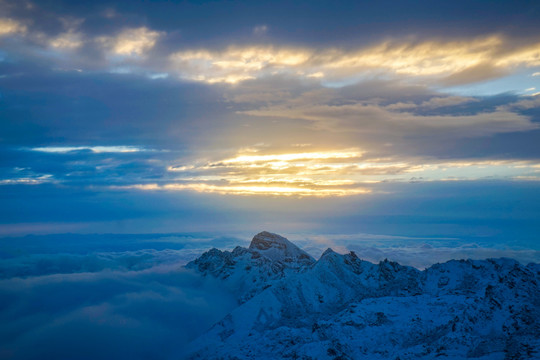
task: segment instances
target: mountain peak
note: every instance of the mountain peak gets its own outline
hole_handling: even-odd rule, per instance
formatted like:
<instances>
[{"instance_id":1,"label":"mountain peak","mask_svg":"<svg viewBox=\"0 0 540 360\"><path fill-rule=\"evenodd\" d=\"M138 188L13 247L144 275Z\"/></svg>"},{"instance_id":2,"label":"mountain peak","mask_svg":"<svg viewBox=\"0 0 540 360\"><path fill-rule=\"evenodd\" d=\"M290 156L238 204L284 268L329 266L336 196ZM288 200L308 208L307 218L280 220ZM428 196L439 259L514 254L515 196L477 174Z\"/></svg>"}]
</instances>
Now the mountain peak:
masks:
<instances>
[{"instance_id":1,"label":"mountain peak","mask_svg":"<svg viewBox=\"0 0 540 360\"><path fill-rule=\"evenodd\" d=\"M277 234L268 232L266 230L255 235L252 240L250 244L249 249L256 250L267 250L272 247L275 248L284 249L288 243L294 246L296 246L291 243L285 238Z\"/></svg>"},{"instance_id":2,"label":"mountain peak","mask_svg":"<svg viewBox=\"0 0 540 360\"><path fill-rule=\"evenodd\" d=\"M299 260L303 262L314 262L314 259L287 239L277 234L264 231L254 236L250 244L249 249L257 252L273 260L288 262L298 261Z\"/></svg>"},{"instance_id":3,"label":"mountain peak","mask_svg":"<svg viewBox=\"0 0 540 360\"><path fill-rule=\"evenodd\" d=\"M328 255L334 254L338 254L334 251L330 247L328 248L322 253L320 258L322 258Z\"/></svg>"}]
</instances>

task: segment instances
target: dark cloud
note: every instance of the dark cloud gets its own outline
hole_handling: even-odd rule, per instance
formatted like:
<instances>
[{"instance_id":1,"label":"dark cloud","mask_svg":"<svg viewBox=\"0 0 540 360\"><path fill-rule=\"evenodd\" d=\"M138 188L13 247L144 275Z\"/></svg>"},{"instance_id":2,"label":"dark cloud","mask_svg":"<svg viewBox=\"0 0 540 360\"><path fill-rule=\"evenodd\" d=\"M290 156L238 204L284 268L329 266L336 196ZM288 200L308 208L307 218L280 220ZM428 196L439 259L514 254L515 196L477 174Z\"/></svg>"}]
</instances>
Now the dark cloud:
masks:
<instances>
[{"instance_id":1,"label":"dark cloud","mask_svg":"<svg viewBox=\"0 0 540 360\"><path fill-rule=\"evenodd\" d=\"M537 199L539 195L536 183L487 180L468 181L426 182L409 178L411 183L388 182L378 185L375 193L339 198L311 198L223 195L183 192L125 190L121 191L79 190L68 187L57 189L51 185L5 185L0 187L2 203L11 205L1 209L2 235L15 234L73 232L117 232L121 233L202 231L226 234L241 232L251 234L265 229L286 234L297 233L355 233L360 232L400 236L435 236L467 238L484 237L497 244L519 244L526 248L535 248L540 212ZM99 246L112 246L119 241L114 239L109 242L99 242ZM67 249L77 247L78 241L65 244ZM58 242L52 238L50 244ZM52 246L45 243L41 247ZM122 248L113 251L126 251Z\"/></svg>"},{"instance_id":2,"label":"dark cloud","mask_svg":"<svg viewBox=\"0 0 540 360\"><path fill-rule=\"evenodd\" d=\"M2 142L21 146L64 145L140 145L160 149L165 147L183 150L190 140L195 140L211 120L219 126L219 115L223 107L217 94L209 88L196 85L188 86L165 80L156 80L118 75L107 75L52 72L38 74L31 74L0 79L2 86L2 114L5 120L2 124Z\"/></svg>"},{"instance_id":3,"label":"dark cloud","mask_svg":"<svg viewBox=\"0 0 540 360\"><path fill-rule=\"evenodd\" d=\"M297 135L302 138L304 143L312 142L321 145L340 143L342 147L360 145L375 156L386 156L394 154L408 154L412 156L435 156L443 158L462 157L482 157L486 158L530 157L531 153L526 138L537 137L538 117L534 112L516 111L509 112L502 105L520 102L520 97L510 94L500 96L467 98L456 102L456 97L430 90L424 87L412 86L401 83L381 81L371 81L337 89L313 88L296 93L294 86L285 98L272 101L264 101L265 92L252 88L249 97L240 94L235 98L243 107L239 114L254 116L250 128L243 130L249 133L253 143L266 141L257 128L266 128L271 121L273 129L265 129L264 134L274 133L280 138ZM282 131L280 127L285 122L289 128L289 132ZM479 152L477 144L484 144L483 150ZM234 133L227 137L234 139ZM280 132L285 135L279 137Z\"/></svg>"},{"instance_id":4,"label":"dark cloud","mask_svg":"<svg viewBox=\"0 0 540 360\"><path fill-rule=\"evenodd\" d=\"M181 2L155 1L150 3L142 1L89 2L85 1L55 1L37 1L32 8L27 7L25 2L8 2L13 15L34 18L49 14L52 20L41 22L40 29L58 28L54 21L56 17L74 16L86 19L83 29L90 33L111 32L111 27L146 26L169 32L179 31L183 42L190 44L215 43L226 41L249 41L253 27L264 24L272 29L270 35L275 39L287 42L346 44L363 42L395 34L424 34L428 28L431 36L445 36L474 35L497 32L505 32L519 36L527 35L538 30L537 20L539 11L535 1L500 2L495 4L488 1L457 1L445 4L422 1L381 1L373 4L350 1L333 2L327 1L312 2L303 0L292 6L287 2L266 1L254 3L246 1L237 2L233 5L223 2Z\"/></svg>"}]
</instances>

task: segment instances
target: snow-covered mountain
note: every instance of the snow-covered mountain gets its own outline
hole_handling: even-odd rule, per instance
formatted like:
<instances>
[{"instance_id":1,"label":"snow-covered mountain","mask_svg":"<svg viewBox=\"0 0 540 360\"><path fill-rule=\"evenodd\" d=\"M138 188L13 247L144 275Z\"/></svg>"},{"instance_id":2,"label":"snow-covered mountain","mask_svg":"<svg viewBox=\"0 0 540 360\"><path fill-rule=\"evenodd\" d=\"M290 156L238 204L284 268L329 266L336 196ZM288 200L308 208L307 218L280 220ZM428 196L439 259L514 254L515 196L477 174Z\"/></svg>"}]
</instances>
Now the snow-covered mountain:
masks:
<instances>
[{"instance_id":1,"label":"snow-covered mountain","mask_svg":"<svg viewBox=\"0 0 540 360\"><path fill-rule=\"evenodd\" d=\"M375 264L362 260L353 252L341 255L328 248L317 261L283 237L263 231L254 237L248 249L237 247L231 252L212 249L186 266L204 275L216 277L238 298L239 306L191 344L188 357L194 359L428 359L440 358L457 359L540 359L540 264L521 265L512 259L455 260L433 266L423 271L386 261Z\"/></svg>"}]
</instances>

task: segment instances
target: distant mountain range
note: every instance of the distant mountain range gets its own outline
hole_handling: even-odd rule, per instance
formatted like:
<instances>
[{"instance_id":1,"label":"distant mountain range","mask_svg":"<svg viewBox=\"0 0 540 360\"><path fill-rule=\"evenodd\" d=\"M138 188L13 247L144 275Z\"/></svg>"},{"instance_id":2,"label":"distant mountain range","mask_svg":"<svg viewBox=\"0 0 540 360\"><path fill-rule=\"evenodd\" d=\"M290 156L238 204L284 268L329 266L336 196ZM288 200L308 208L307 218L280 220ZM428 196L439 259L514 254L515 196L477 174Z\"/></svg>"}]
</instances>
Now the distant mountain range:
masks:
<instances>
[{"instance_id":1,"label":"distant mountain range","mask_svg":"<svg viewBox=\"0 0 540 360\"><path fill-rule=\"evenodd\" d=\"M540 359L540 264L531 263L526 266L507 258L480 260L456 260L434 265L422 271L386 260L376 264L361 259L362 255L352 252L342 255L328 248L317 261L285 238L268 232L261 232L254 237L249 248L236 247L232 252L212 249L185 266L205 276L217 278L238 300L239 306L192 343L187 351L189 359L460 359Z\"/></svg>"}]
</instances>

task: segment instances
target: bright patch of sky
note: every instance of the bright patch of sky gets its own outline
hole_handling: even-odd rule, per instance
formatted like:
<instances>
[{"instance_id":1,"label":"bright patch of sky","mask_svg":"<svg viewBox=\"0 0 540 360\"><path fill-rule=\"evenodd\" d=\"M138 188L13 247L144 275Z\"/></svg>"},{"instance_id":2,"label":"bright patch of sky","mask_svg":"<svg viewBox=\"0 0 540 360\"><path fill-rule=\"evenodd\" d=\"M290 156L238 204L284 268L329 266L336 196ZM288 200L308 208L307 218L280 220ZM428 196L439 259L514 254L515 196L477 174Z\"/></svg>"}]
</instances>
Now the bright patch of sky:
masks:
<instances>
[{"instance_id":1,"label":"bright patch of sky","mask_svg":"<svg viewBox=\"0 0 540 360\"><path fill-rule=\"evenodd\" d=\"M540 78L534 75L530 69L521 69L520 71L495 79L483 82L443 88L443 90L449 93L467 96L490 96L507 93L512 93L526 96L535 94L534 89L540 88Z\"/></svg>"}]
</instances>

